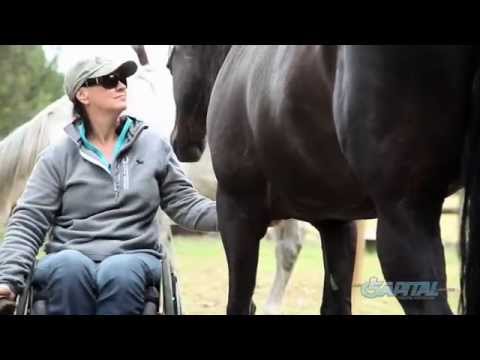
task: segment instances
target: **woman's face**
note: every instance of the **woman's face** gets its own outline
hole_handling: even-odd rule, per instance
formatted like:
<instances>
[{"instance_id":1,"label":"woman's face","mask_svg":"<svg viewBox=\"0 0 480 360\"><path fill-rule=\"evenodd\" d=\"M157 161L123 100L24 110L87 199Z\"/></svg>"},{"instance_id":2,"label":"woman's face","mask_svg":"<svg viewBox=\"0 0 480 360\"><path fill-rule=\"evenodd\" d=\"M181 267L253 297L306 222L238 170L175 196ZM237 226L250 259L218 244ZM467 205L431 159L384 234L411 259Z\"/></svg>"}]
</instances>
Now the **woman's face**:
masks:
<instances>
[{"instance_id":1,"label":"woman's face","mask_svg":"<svg viewBox=\"0 0 480 360\"><path fill-rule=\"evenodd\" d=\"M118 81L115 87L111 88L106 88L101 85L90 86L81 88L77 96L87 109L95 110L103 112L120 113L124 111L127 107L127 86L122 81Z\"/></svg>"}]
</instances>

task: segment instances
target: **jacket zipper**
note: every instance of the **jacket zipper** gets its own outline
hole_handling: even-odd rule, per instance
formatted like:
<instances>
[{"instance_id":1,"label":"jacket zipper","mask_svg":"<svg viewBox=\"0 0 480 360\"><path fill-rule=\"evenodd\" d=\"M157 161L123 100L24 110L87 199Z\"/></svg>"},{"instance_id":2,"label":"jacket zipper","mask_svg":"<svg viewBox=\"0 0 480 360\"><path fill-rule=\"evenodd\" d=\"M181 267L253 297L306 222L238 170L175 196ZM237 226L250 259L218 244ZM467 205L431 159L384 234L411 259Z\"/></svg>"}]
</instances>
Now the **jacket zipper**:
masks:
<instances>
[{"instance_id":1,"label":"jacket zipper","mask_svg":"<svg viewBox=\"0 0 480 360\"><path fill-rule=\"evenodd\" d=\"M131 140L118 152L117 157L120 157L120 155L131 147L136 140L140 134L144 130L149 127L146 125L142 125L142 127L136 132Z\"/></svg>"},{"instance_id":2,"label":"jacket zipper","mask_svg":"<svg viewBox=\"0 0 480 360\"><path fill-rule=\"evenodd\" d=\"M122 159L123 167L123 190L128 190L129 186L129 182L128 165L128 155Z\"/></svg>"},{"instance_id":3,"label":"jacket zipper","mask_svg":"<svg viewBox=\"0 0 480 360\"><path fill-rule=\"evenodd\" d=\"M80 153L83 158L92 163L98 166L108 173L112 177L113 185L115 200L117 200L119 196L119 187L116 179L114 175L114 166L117 165L118 170L117 158L123 153L131 147L138 137L142 131L149 127L146 125L142 125L142 127L136 131L133 137L119 152L113 162L112 166L112 170L110 171L102 164L97 160L89 155L85 153L80 149ZM128 173L128 170L126 170L127 163L125 162L123 168L124 184L125 187L125 177Z\"/></svg>"},{"instance_id":4,"label":"jacket zipper","mask_svg":"<svg viewBox=\"0 0 480 360\"><path fill-rule=\"evenodd\" d=\"M109 174L110 177L112 178L114 193L115 200L117 200L119 196L119 191L118 187L117 182L114 175L113 174L113 169L112 167L112 172L107 169L106 170L105 166L96 159L85 153L81 150L80 151L80 155L86 160L90 162L99 167Z\"/></svg>"}]
</instances>

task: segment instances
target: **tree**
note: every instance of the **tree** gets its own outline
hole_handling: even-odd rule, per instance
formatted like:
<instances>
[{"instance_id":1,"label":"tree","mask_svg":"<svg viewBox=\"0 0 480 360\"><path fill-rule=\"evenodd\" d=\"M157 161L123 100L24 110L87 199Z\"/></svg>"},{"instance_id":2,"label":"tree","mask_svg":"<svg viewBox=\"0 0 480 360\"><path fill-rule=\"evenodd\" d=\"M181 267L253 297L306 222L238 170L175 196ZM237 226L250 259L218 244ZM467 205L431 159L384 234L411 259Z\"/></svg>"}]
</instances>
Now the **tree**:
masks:
<instances>
[{"instance_id":1,"label":"tree","mask_svg":"<svg viewBox=\"0 0 480 360\"><path fill-rule=\"evenodd\" d=\"M42 47L38 45L0 45L0 72L2 76L0 83L0 139L22 124L28 121L37 113L50 103L62 96L63 92L62 86L64 77L56 69L57 65L55 57L51 62L47 63Z\"/></svg>"}]
</instances>

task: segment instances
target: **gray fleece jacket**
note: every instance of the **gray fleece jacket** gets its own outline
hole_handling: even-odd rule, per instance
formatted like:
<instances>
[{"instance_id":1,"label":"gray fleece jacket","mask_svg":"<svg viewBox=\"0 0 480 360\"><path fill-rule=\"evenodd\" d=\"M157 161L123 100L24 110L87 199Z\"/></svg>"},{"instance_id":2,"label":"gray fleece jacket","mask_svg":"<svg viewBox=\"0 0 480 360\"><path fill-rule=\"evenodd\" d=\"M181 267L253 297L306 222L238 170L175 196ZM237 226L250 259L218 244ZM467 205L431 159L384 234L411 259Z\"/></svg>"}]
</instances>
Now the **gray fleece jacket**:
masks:
<instances>
[{"instance_id":1,"label":"gray fleece jacket","mask_svg":"<svg viewBox=\"0 0 480 360\"><path fill-rule=\"evenodd\" d=\"M9 284L18 294L25 286L25 278L30 272L36 256L47 234L51 230L45 248L46 254L68 249L77 250L95 261L101 261L107 257L116 254L138 252L149 252L160 257L163 252L158 241L159 235L158 223L155 218L159 205L173 221L186 228L201 231L217 231L216 203L200 195L185 176L169 143L149 129L142 121L132 118L133 124L126 135L125 143L112 162L111 169L103 164L96 155L84 145L77 127L73 122L64 128L68 136L64 141L46 148L40 155L23 193L8 223L4 241L0 247L0 283Z\"/></svg>"}]
</instances>

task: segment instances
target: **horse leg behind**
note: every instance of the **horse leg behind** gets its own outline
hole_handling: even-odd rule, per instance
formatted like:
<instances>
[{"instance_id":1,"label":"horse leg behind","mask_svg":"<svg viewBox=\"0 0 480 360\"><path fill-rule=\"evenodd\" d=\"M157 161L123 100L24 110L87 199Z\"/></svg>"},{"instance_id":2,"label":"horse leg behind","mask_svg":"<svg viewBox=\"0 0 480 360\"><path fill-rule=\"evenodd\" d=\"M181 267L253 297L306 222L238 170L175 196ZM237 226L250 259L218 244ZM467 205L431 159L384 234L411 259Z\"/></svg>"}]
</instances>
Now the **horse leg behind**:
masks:
<instances>
[{"instance_id":1,"label":"horse leg behind","mask_svg":"<svg viewBox=\"0 0 480 360\"><path fill-rule=\"evenodd\" d=\"M303 238L300 223L296 220L285 220L276 225L273 230L273 235L276 242L276 247L275 251L276 257L276 271L273 285L266 303L264 310L265 315L274 315L280 313L281 304L285 293L286 288L299 254L303 245Z\"/></svg>"},{"instance_id":2,"label":"horse leg behind","mask_svg":"<svg viewBox=\"0 0 480 360\"><path fill-rule=\"evenodd\" d=\"M353 279L352 292L352 314L356 315L361 313L362 297L361 291L361 287L363 283L363 275L364 261L366 249L366 240L367 222L362 220L356 222L357 228L357 238L355 260Z\"/></svg>"},{"instance_id":3,"label":"horse leg behind","mask_svg":"<svg viewBox=\"0 0 480 360\"><path fill-rule=\"evenodd\" d=\"M156 216L160 231L159 232L159 242L162 246L164 253L165 257L169 260L171 265L176 273L175 259L172 242L173 238L171 227L172 224L168 216L160 209L157 212Z\"/></svg>"}]
</instances>

